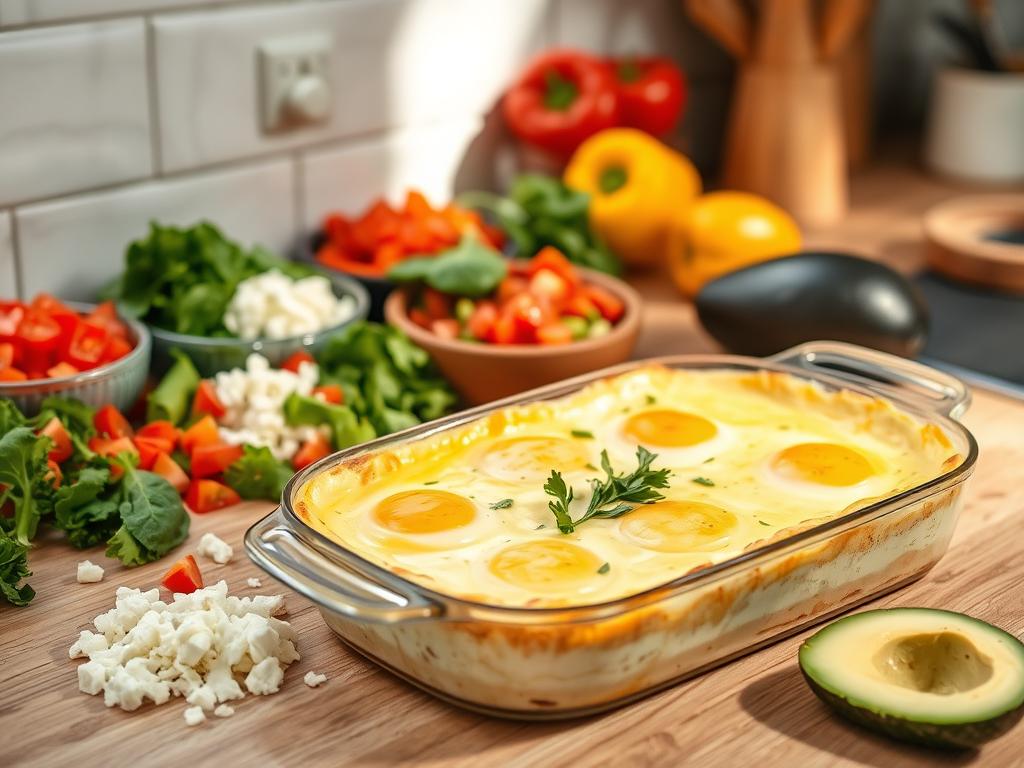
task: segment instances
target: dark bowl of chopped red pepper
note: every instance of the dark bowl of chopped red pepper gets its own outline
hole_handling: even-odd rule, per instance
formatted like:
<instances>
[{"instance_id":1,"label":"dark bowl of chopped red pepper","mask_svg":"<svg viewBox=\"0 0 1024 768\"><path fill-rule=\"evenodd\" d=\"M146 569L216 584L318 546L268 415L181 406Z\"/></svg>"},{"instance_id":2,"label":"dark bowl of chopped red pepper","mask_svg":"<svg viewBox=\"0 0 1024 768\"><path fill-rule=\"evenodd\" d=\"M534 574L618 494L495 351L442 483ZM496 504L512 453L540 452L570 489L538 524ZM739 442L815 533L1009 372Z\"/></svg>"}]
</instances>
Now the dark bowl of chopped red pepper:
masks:
<instances>
[{"instance_id":1,"label":"dark bowl of chopped red pepper","mask_svg":"<svg viewBox=\"0 0 1024 768\"><path fill-rule=\"evenodd\" d=\"M74 398L94 407L110 403L123 411L129 410L142 392L149 370L152 347L151 335L145 325L131 318L119 317L116 321L126 328L126 341L132 348L116 359L85 370L63 373L64 369L58 365L50 368L51 375L45 377L6 381L0 381L0 398L11 400L24 414L31 416L38 412L45 398L56 396ZM63 305L85 315L96 313L96 305L67 302Z\"/></svg>"}]
</instances>

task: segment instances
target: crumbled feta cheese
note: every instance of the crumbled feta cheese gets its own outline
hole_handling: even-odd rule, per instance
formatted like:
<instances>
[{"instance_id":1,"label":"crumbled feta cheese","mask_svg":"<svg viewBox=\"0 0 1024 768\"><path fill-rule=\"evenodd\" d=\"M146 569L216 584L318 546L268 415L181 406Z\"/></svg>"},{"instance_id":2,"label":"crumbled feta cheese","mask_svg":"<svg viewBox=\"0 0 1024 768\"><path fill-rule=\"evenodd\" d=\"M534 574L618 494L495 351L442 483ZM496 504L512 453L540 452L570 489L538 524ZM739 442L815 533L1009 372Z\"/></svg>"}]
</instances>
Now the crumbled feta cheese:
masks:
<instances>
[{"instance_id":1,"label":"crumbled feta cheese","mask_svg":"<svg viewBox=\"0 0 1024 768\"><path fill-rule=\"evenodd\" d=\"M355 299L348 295L338 298L334 293L330 280L322 276L311 276L294 280L278 270L271 270L246 279L239 283L225 312L224 323L228 330L244 339L266 338L275 339L314 333L337 325L353 317L356 309Z\"/></svg>"},{"instance_id":2,"label":"crumbled feta cheese","mask_svg":"<svg viewBox=\"0 0 1024 768\"><path fill-rule=\"evenodd\" d=\"M300 365L297 373L282 369L272 369L267 359L257 353L248 355L245 369L238 368L217 373L215 377L215 387L218 398L225 407L225 414L218 419L221 438L228 443L238 445L249 444L259 447L266 446L277 459L290 460L301 445L319 434L330 438L329 426L290 426L285 423L283 409L284 401L293 393L309 397L317 383L319 374L316 364L305 362Z\"/></svg>"},{"instance_id":3,"label":"crumbled feta cheese","mask_svg":"<svg viewBox=\"0 0 1024 768\"><path fill-rule=\"evenodd\" d=\"M233 548L214 534L209 532L202 535L197 548L197 553L202 556L208 557L216 563L223 564L229 562L233 555Z\"/></svg>"},{"instance_id":4,"label":"crumbled feta cheese","mask_svg":"<svg viewBox=\"0 0 1024 768\"><path fill-rule=\"evenodd\" d=\"M198 725L206 720L206 715L202 708L195 706L187 707L184 711L184 718L187 725L192 726Z\"/></svg>"},{"instance_id":5,"label":"crumbled feta cheese","mask_svg":"<svg viewBox=\"0 0 1024 768\"><path fill-rule=\"evenodd\" d=\"M326 682L327 678L325 674L308 671L304 677L304 683L311 688L317 687L323 683Z\"/></svg>"},{"instance_id":6,"label":"crumbled feta cheese","mask_svg":"<svg viewBox=\"0 0 1024 768\"><path fill-rule=\"evenodd\" d=\"M276 692L282 683L285 668L300 657L294 646L296 635L288 623L273 617L283 606L282 596L235 597L227 595L227 584L223 581L190 594L176 594L170 604L160 601L158 590L117 589L114 608L94 619L95 632L83 631L69 650L69 656L89 658L78 668L79 690L92 695L103 693L106 705L133 711L148 700L161 705L173 695L184 697L189 705L185 720L193 725L205 719L204 712L217 709L223 702L245 697L241 682L250 693L263 695Z\"/></svg>"},{"instance_id":7,"label":"crumbled feta cheese","mask_svg":"<svg viewBox=\"0 0 1024 768\"><path fill-rule=\"evenodd\" d=\"M235 709L231 706L227 704L220 704L213 710L213 714L218 717L230 717L235 713Z\"/></svg>"},{"instance_id":8,"label":"crumbled feta cheese","mask_svg":"<svg viewBox=\"0 0 1024 768\"><path fill-rule=\"evenodd\" d=\"M255 577L247 578L247 586L251 588L260 588L262 585L260 579Z\"/></svg>"},{"instance_id":9,"label":"crumbled feta cheese","mask_svg":"<svg viewBox=\"0 0 1024 768\"><path fill-rule=\"evenodd\" d=\"M88 560L78 563L77 570L77 579L78 583L93 583L101 581L104 575L104 570L101 566L92 563Z\"/></svg>"}]
</instances>

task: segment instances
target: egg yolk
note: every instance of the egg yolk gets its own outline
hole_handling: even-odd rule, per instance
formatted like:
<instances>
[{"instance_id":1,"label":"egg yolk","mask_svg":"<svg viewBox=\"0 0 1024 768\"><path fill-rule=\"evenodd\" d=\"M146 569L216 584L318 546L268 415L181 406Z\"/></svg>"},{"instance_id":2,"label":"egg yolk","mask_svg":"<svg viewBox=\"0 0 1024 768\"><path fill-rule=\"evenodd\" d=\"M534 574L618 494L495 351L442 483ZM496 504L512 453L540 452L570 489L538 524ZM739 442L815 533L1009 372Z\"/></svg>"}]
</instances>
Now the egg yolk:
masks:
<instances>
[{"instance_id":1,"label":"egg yolk","mask_svg":"<svg viewBox=\"0 0 1024 768\"><path fill-rule=\"evenodd\" d=\"M475 506L464 497L446 491L434 490L415 490L397 493L387 497L377 504L372 513L373 520L379 525L394 532L405 534L429 534L460 528L471 523L475 517Z\"/></svg>"},{"instance_id":2,"label":"egg yolk","mask_svg":"<svg viewBox=\"0 0 1024 768\"><path fill-rule=\"evenodd\" d=\"M500 479L514 481L548 476L552 469L567 471L582 469L591 459L583 442L564 438L544 436L529 436L500 440L487 450L483 465L487 473Z\"/></svg>"},{"instance_id":3,"label":"egg yolk","mask_svg":"<svg viewBox=\"0 0 1024 768\"><path fill-rule=\"evenodd\" d=\"M733 513L713 505L692 501L663 501L636 508L625 516L620 523L619 530L628 540L645 548L658 551L678 553L713 550L729 545L728 535L737 526L737 518Z\"/></svg>"},{"instance_id":4,"label":"egg yolk","mask_svg":"<svg viewBox=\"0 0 1024 768\"><path fill-rule=\"evenodd\" d=\"M666 409L644 411L630 416L623 425L623 432L641 444L668 447L687 447L709 440L717 434L717 428L713 422L698 415Z\"/></svg>"},{"instance_id":5,"label":"egg yolk","mask_svg":"<svg viewBox=\"0 0 1024 768\"><path fill-rule=\"evenodd\" d=\"M505 548L491 559L489 567L493 574L505 581L528 590L564 590L567 586L589 580L595 576L603 563L594 553L570 542L546 539L516 544Z\"/></svg>"},{"instance_id":6,"label":"egg yolk","mask_svg":"<svg viewBox=\"0 0 1024 768\"><path fill-rule=\"evenodd\" d=\"M804 443L791 446L778 453L773 460L772 465L775 472L784 477L805 482L838 487L855 485L874 474L871 464L863 455L852 449L842 445L830 443Z\"/></svg>"}]
</instances>

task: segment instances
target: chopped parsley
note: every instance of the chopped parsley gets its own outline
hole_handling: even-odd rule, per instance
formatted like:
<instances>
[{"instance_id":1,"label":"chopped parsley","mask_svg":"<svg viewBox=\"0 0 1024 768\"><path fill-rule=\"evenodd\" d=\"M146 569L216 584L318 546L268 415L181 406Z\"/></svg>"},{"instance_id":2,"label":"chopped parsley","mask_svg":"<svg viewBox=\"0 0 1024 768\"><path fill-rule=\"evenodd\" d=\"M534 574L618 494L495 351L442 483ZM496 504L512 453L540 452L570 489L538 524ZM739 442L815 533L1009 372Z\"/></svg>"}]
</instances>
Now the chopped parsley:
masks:
<instances>
[{"instance_id":1,"label":"chopped parsley","mask_svg":"<svg viewBox=\"0 0 1024 768\"><path fill-rule=\"evenodd\" d=\"M597 573L602 575L607 574L610 570L610 563L604 562L597 571Z\"/></svg>"},{"instance_id":2,"label":"chopped parsley","mask_svg":"<svg viewBox=\"0 0 1024 768\"><path fill-rule=\"evenodd\" d=\"M490 503L489 508L493 510L508 509L513 505L513 499L509 498L506 498L491 504Z\"/></svg>"},{"instance_id":3,"label":"chopped parsley","mask_svg":"<svg viewBox=\"0 0 1024 768\"><path fill-rule=\"evenodd\" d=\"M770 527L770 523L766 522L762 520L758 520L758 523L761 525Z\"/></svg>"},{"instance_id":4,"label":"chopped parsley","mask_svg":"<svg viewBox=\"0 0 1024 768\"><path fill-rule=\"evenodd\" d=\"M570 434L574 437L578 438L587 439L594 439L594 433L588 430L577 429L573 429Z\"/></svg>"},{"instance_id":5,"label":"chopped parsley","mask_svg":"<svg viewBox=\"0 0 1024 768\"><path fill-rule=\"evenodd\" d=\"M696 477L692 479L692 482L705 486L715 486L714 481L705 477Z\"/></svg>"},{"instance_id":6,"label":"chopped parsley","mask_svg":"<svg viewBox=\"0 0 1024 768\"><path fill-rule=\"evenodd\" d=\"M657 402L657 398L652 395L648 394L645 398L646 402L648 405L652 405L656 403Z\"/></svg>"},{"instance_id":7,"label":"chopped parsley","mask_svg":"<svg viewBox=\"0 0 1024 768\"><path fill-rule=\"evenodd\" d=\"M433 480L431 481L427 481L423 483L423 485L428 486L435 485L439 483L439 481L437 480Z\"/></svg>"}]
</instances>

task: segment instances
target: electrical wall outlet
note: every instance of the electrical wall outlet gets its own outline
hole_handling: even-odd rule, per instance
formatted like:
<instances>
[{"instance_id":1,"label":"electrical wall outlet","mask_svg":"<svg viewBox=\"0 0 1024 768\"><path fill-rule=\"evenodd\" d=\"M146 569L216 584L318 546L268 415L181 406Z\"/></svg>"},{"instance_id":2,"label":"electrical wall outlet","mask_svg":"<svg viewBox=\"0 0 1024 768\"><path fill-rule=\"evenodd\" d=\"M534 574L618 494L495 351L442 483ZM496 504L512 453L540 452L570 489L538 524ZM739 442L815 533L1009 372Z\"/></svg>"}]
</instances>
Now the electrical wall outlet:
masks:
<instances>
[{"instance_id":1,"label":"electrical wall outlet","mask_svg":"<svg viewBox=\"0 0 1024 768\"><path fill-rule=\"evenodd\" d=\"M307 35L273 39L262 42L258 48L261 96L262 128L267 133L281 132L325 122L331 114L332 99L329 62L332 45L330 36L322 34Z\"/></svg>"}]
</instances>

